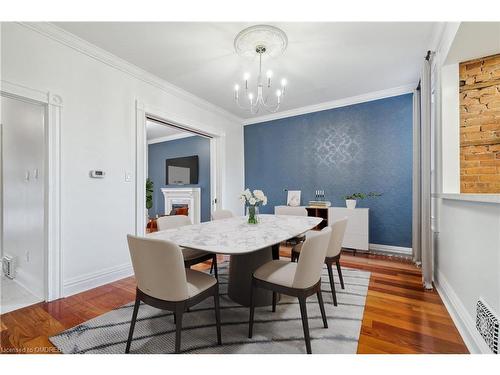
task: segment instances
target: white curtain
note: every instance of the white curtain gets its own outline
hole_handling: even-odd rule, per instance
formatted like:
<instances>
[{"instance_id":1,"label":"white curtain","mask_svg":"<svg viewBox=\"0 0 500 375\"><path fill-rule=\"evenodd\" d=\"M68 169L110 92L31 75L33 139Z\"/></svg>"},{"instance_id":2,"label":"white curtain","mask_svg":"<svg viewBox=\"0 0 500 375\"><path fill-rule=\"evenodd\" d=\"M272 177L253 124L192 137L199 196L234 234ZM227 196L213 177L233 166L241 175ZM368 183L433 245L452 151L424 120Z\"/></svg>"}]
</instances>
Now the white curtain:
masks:
<instances>
[{"instance_id":1,"label":"white curtain","mask_svg":"<svg viewBox=\"0 0 500 375\"><path fill-rule=\"evenodd\" d=\"M418 197L413 199L417 204L417 211L414 215L414 220L417 216L417 223L414 222L414 238L418 237L414 254L416 259L421 258L423 282L425 289L432 289L433 271L433 257L432 242L431 219L431 94L431 62L429 57L424 62L421 79L420 102L420 150L419 167L420 173L419 180L419 189L415 192ZM418 202L421 209L418 210Z\"/></svg>"},{"instance_id":2,"label":"white curtain","mask_svg":"<svg viewBox=\"0 0 500 375\"><path fill-rule=\"evenodd\" d=\"M422 274L424 287L427 289L432 289L433 272L433 258L432 241L431 218L431 94L431 72L430 59L425 59L419 89L415 90L413 98L413 211L412 240L413 258L416 263L422 266Z\"/></svg>"},{"instance_id":3,"label":"white curtain","mask_svg":"<svg viewBox=\"0 0 500 375\"><path fill-rule=\"evenodd\" d=\"M413 191L412 214L412 242L413 260L417 265L421 265L422 260L421 251L421 168L421 102L420 83L419 86L413 93L413 180L412 187Z\"/></svg>"}]
</instances>

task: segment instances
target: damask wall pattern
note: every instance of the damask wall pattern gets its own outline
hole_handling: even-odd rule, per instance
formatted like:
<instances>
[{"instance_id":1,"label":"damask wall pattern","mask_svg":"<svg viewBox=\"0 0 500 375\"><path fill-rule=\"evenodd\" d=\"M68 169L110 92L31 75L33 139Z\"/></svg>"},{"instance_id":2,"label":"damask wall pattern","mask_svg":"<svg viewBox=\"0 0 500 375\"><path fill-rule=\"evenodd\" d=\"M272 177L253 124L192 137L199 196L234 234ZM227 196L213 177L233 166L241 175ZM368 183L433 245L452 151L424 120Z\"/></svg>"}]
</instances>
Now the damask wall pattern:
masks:
<instances>
[{"instance_id":1,"label":"damask wall pattern","mask_svg":"<svg viewBox=\"0 0 500 375\"><path fill-rule=\"evenodd\" d=\"M411 247L412 187L412 93L399 96L272 121L245 126L244 133L245 157L245 184L252 189L261 188L268 196L269 202L260 212L273 213L275 205L286 204L286 190L302 190L302 204L306 205L308 201L314 199L315 190L323 190L333 206L345 206L342 196L348 193L378 191L384 196L358 202L358 207L370 207L370 243L407 247Z\"/></svg>"}]
</instances>

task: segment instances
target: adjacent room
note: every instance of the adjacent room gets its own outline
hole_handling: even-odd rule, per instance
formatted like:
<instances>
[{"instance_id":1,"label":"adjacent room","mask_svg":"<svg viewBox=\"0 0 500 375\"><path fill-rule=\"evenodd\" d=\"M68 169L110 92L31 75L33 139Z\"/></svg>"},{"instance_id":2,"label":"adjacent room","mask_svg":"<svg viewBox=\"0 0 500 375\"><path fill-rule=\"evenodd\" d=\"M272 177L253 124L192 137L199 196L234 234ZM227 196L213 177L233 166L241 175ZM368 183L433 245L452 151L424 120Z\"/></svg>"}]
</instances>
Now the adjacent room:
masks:
<instances>
[{"instance_id":1,"label":"adjacent room","mask_svg":"<svg viewBox=\"0 0 500 375\"><path fill-rule=\"evenodd\" d=\"M211 220L211 173L212 169L211 148L214 147L210 137L196 133L155 120L148 119L146 123L147 157L146 206L148 212L147 231L157 230L157 218L168 215L181 215L188 216L192 224L197 224Z\"/></svg>"},{"instance_id":2,"label":"adjacent room","mask_svg":"<svg viewBox=\"0 0 500 375\"><path fill-rule=\"evenodd\" d=\"M1 207L2 294L0 316L2 353L111 354L498 354L500 295L500 22L1 22Z\"/></svg>"}]
</instances>

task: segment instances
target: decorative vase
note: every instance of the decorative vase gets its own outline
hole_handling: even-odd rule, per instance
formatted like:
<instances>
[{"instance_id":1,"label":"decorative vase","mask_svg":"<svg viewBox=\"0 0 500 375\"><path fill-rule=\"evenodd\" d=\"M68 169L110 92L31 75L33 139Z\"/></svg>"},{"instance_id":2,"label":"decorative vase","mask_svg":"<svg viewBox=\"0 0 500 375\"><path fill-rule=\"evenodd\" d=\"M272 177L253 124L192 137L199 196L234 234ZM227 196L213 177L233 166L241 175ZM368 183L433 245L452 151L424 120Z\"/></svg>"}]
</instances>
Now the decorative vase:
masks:
<instances>
[{"instance_id":1,"label":"decorative vase","mask_svg":"<svg viewBox=\"0 0 500 375\"><path fill-rule=\"evenodd\" d=\"M258 207L249 205L247 208L248 223L251 224L257 224L258 222Z\"/></svg>"},{"instance_id":2,"label":"decorative vase","mask_svg":"<svg viewBox=\"0 0 500 375\"><path fill-rule=\"evenodd\" d=\"M346 199L346 207L350 209L354 209L356 206L357 201L354 199Z\"/></svg>"}]
</instances>

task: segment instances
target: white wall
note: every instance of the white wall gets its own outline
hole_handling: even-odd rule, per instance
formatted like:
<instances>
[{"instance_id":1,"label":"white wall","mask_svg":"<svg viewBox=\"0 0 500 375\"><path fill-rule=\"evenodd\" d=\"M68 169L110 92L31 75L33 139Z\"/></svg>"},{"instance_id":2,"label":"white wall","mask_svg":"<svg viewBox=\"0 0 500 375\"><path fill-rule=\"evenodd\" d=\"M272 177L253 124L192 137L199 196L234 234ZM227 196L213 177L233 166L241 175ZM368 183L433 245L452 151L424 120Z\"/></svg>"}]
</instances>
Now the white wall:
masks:
<instances>
[{"instance_id":1,"label":"white wall","mask_svg":"<svg viewBox=\"0 0 500 375\"><path fill-rule=\"evenodd\" d=\"M442 104L442 176L442 188L444 193L460 193L460 133L459 110L459 68L457 63L448 65L443 66L441 70Z\"/></svg>"},{"instance_id":2,"label":"white wall","mask_svg":"<svg viewBox=\"0 0 500 375\"><path fill-rule=\"evenodd\" d=\"M61 199L62 221L63 282L65 294L74 293L131 273L130 263L125 234L134 232L135 216L135 181L125 182L125 173L135 171L135 148L136 100L169 113L174 117L198 124L206 124L207 129L225 133L225 156L222 162L224 178L222 188L223 205L239 214L243 210L238 200L238 193L243 187L243 127L232 118L179 95L160 86L149 83L78 50L24 25L12 23L2 23L2 80L61 95L63 102L61 131L62 195ZM88 172L93 169L103 169L106 173L105 179L91 179Z\"/></svg>"},{"instance_id":3,"label":"white wall","mask_svg":"<svg viewBox=\"0 0 500 375\"><path fill-rule=\"evenodd\" d=\"M480 297L492 308L494 313L500 315L500 200L486 196L466 194L459 194L459 127L458 62L488 55L494 50L500 53L500 33L485 33L484 24L478 23L461 24L457 31L455 26L451 27L443 35L443 40L436 56L440 64L436 73L440 75L441 89L441 117L438 125L441 132L441 142L437 148L438 158L442 164L442 169L437 177L442 180L442 190L437 192L438 222L434 252L435 260L435 284L468 348L472 353L491 353L484 341L475 328L476 313L475 306ZM489 31L500 30L500 23L487 24Z\"/></svg>"},{"instance_id":4,"label":"white wall","mask_svg":"<svg viewBox=\"0 0 500 375\"><path fill-rule=\"evenodd\" d=\"M471 351L476 352L489 352L482 339L475 329L476 307L477 302L481 297L498 315L500 311L500 204L473 202L446 199L442 199L440 214L440 230L435 262L435 279L448 302L450 313L454 314L455 321Z\"/></svg>"}]
</instances>

